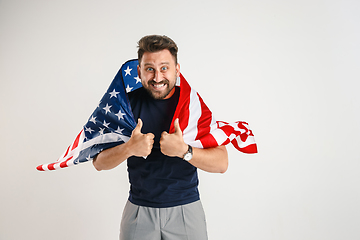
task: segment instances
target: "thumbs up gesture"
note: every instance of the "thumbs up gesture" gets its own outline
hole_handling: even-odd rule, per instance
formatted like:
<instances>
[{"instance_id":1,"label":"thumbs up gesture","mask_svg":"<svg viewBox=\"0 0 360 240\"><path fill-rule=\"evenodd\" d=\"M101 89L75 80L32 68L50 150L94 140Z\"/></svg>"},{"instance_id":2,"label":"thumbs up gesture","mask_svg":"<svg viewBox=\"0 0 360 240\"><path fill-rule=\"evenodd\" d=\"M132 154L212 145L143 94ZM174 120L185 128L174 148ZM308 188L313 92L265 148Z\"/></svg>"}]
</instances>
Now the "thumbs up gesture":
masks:
<instances>
[{"instance_id":1,"label":"thumbs up gesture","mask_svg":"<svg viewBox=\"0 0 360 240\"><path fill-rule=\"evenodd\" d=\"M174 121L175 132L171 134L170 134L165 131L162 133L160 141L160 146L161 152L165 155L173 157L177 156L178 157L182 158L183 156L186 152L188 148L188 145L184 142L183 137L182 131L179 124L179 118Z\"/></svg>"},{"instance_id":2,"label":"thumbs up gesture","mask_svg":"<svg viewBox=\"0 0 360 240\"><path fill-rule=\"evenodd\" d=\"M139 117L138 122L138 123L134 130L133 129L131 137L127 143L129 152L130 151L130 156L136 156L141 157L148 156L151 152L153 146L154 140L154 134L152 133L142 134L141 131L143 124L141 119Z\"/></svg>"}]
</instances>

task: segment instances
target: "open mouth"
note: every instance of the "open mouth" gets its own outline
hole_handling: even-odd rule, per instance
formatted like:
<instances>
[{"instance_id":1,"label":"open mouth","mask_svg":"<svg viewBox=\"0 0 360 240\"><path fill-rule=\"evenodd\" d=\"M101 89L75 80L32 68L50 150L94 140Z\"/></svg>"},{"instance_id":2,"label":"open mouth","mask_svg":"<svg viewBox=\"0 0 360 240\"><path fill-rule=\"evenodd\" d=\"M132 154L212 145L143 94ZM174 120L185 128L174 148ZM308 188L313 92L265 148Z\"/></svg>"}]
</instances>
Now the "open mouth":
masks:
<instances>
[{"instance_id":1,"label":"open mouth","mask_svg":"<svg viewBox=\"0 0 360 240\"><path fill-rule=\"evenodd\" d=\"M153 80L148 81L147 83L148 83L146 87L145 87L148 92L153 98L158 99L165 99L169 94L173 88L173 86L170 90L170 82L166 79L165 78L164 80L157 82Z\"/></svg>"},{"instance_id":2,"label":"open mouth","mask_svg":"<svg viewBox=\"0 0 360 240\"><path fill-rule=\"evenodd\" d=\"M151 84L154 89L159 90L163 89L166 85L165 83L160 83L162 84Z\"/></svg>"},{"instance_id":3,"label":"open mouth","mask_svg":"<svg viewBox=\"0 0 360 240\"><path fill-rule=\"evenodd\" d=\"M168 84L168 82L164 80L160 82L150 81L149 83L150 87L151 85L153 89L157 91L161 91L161 90L165 89Z\"/></svg>"}]
</instances>

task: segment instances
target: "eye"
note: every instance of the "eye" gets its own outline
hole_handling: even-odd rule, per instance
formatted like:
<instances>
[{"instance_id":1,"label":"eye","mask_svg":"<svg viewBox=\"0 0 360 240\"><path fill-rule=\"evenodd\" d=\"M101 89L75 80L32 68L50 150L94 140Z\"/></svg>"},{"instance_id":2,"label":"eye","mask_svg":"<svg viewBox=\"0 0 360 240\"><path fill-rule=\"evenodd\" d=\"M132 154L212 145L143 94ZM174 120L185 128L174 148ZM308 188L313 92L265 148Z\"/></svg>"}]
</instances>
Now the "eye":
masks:
<instances>
[{"instance_id":1,"label":"eye","mask_svg":"<svg viewBox=\"0 0 360 240\"><path fill-rule=\"evenodd\" d=\"M151 67L149 67L145 69L147 70L145 71L151 71L155 70Z\"/></svg>"},{"instance_id":2,"label":"eye","mask_svg":"<svg viewBox=\"0 0 360 240\"><path fill-rule=\"evenodd\" d=\"M160 69L163 71L165 71L169 68L165 66L164 66Z\"/></svg>"}]
</instances>

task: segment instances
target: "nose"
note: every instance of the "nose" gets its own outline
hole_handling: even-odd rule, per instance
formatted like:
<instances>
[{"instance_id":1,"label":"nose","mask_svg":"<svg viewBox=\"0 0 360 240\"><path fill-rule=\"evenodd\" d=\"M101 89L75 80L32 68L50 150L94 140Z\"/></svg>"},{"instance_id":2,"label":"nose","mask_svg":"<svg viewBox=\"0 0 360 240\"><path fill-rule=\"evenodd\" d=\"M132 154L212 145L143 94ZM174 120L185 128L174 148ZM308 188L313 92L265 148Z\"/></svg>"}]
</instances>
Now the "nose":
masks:
<instances>
[{"instance_id":1,"label":"nose","mask_svg":"<svg viewBox=\"0 0 360 240\"><path fill-rule=\"evenodd\" d=\"M157 82L161 82L163 80L162 73L159 71L155 71L154 81Z\"/></svg>"}]
</instances>

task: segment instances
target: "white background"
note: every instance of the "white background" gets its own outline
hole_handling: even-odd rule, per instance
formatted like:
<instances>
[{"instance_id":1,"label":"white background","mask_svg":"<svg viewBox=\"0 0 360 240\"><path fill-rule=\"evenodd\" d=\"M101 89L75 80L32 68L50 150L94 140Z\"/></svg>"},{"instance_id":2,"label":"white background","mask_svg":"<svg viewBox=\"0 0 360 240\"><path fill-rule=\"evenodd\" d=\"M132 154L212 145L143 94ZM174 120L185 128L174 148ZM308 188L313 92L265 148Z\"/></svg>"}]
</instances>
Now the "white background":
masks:
<instances>
[{"instance_id":1,"label":"white background","mask_svg":"<svg viewBox=\"0 0 360 240\"><path fill-rule=\"evenodd\" d=\"M125 163L110 171L96 172L90 163L51 172L39 172L34 169L37 165L55 161L75 137L96 106L123 62L136 56L137 41L146 34L166 34L177 42L182 73L203 98L218 120L231 121L244 120L250 123L258 143L259 153L255 155L243 154L228 146L230 165L226 174L211 174L200 171L200 192L207 217L209 240L230 239L263 240L325 240L360 239L360 165L359 158L360 112L359 75L360 57L360 2L356 0L322 0L188 1L31 0L0 0L0 148L1 152L0 177L0 240L34 239L39 240L88 239L118 239L120 218L129 190Z\"/></svg>"}]
</instances>

